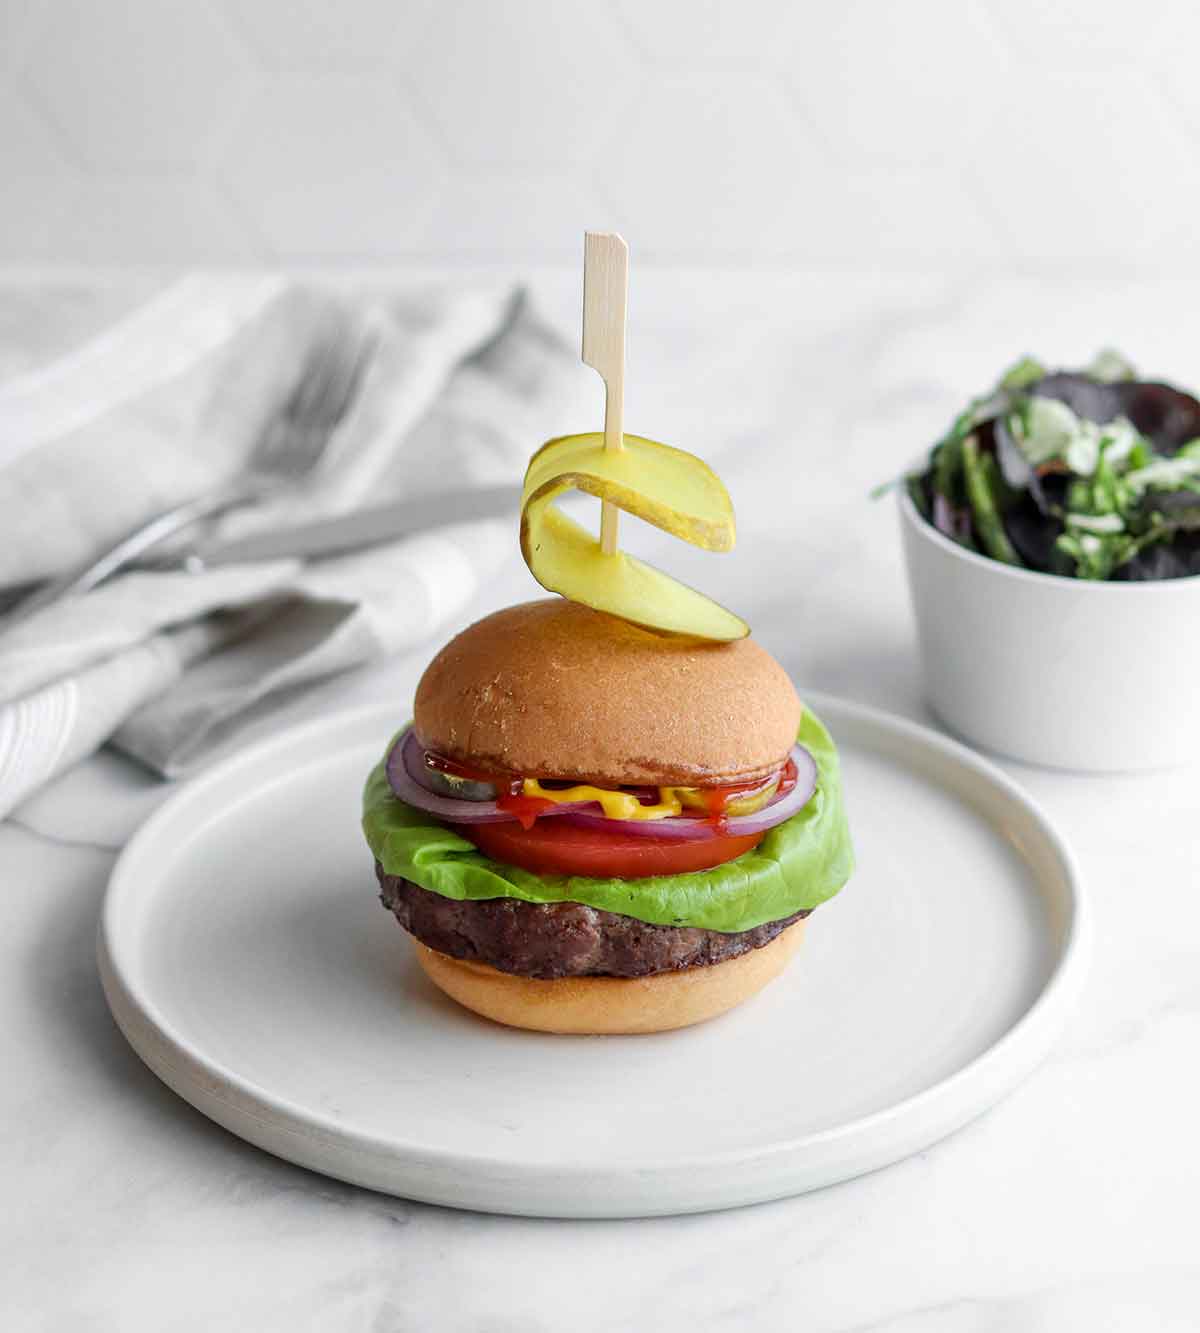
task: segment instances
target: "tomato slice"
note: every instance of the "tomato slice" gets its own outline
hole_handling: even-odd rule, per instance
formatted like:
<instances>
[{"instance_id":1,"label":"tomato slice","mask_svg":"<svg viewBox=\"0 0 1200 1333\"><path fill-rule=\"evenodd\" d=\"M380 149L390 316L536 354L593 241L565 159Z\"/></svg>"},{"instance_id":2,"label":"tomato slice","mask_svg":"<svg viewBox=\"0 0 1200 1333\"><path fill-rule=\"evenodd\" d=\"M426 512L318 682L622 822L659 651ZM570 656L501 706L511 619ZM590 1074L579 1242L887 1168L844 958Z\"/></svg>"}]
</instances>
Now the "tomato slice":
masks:
<instances>
[{"instance_id":1,"label":"tomato slice","mask_svg":"<svg viewBox=\"0 0 1200 1333\"><path fill-rule=\"evenodd\" d=\"M701 839L676 839L630 834L618 834L568 824L563 817L539 819L529 830L514 821L466 825L450 825L492 860L538 873L627 878L692 872L714 867L739 856L757 846L766 833L731 835L717 834Z\"/></svg>"}]
</instances>

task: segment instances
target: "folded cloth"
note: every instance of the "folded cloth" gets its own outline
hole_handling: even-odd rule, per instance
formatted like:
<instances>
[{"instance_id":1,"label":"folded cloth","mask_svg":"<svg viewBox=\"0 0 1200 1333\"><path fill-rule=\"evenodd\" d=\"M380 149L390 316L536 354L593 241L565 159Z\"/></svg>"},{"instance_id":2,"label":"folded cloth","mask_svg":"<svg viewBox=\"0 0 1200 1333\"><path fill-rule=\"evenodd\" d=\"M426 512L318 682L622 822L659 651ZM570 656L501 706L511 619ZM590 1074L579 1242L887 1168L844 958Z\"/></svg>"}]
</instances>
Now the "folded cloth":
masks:
<instances>
[{"instance_id":1,"label":"folded cloth","mask_svg":"<svg viewBox=\"0 0 1200 1333\"><path fill-rule=\"evenodd\" d=\"M271 279L192 277L176 283L58 362L0 385L0 585L49 576L93 557L136 524L235 475L243 468L262 424L292 390L313 343L350 320L368 325L377 347L370 367L313 483L226 517L221 526L230 534L473 485L517 480L534 445L578 421L590 386L575 356L515 289L417 289L386 296L352 297ZM187 773L236 736L239 726L306 685L429 639L470 600L489 571L516 548L510 521L487 520L449 525L380 547L319 561L284 560L188 572L133 572L0 631L0 818L46 781L108 740L167 777Z\"/></svg>"}]
</instances>

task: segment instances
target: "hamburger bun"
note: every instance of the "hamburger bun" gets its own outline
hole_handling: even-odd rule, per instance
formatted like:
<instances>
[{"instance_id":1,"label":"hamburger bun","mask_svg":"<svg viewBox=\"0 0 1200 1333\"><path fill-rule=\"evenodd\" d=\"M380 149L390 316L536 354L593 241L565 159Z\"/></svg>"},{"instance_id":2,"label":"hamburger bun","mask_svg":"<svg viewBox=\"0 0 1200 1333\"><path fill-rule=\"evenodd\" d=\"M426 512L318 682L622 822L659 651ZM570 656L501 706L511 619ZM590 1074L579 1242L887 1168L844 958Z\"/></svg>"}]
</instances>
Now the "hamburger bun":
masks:
<instances>
[{"instance_id":1,"label":"hamburger bun","mask_svg":"<svg viewBox=\"0 0 1200 1333\"><path fill-rule=\"evenodd\" d=\"M777 770L795 741L802 705L785 672L769 654L750 639L719 643L658 633L558 597L517 605L484 618L450 641L434 659L417 686L414 727L422 745L452 760L490 771L618 786L629 784L704 786L753 781Z\"/></svg>"},{"instance_id":2,"label":"hamburger bun","mask_svg":"<svg viewBox=\"0 0 1200 1333\"><path fill-rule=\"evenodd\" d=\"M453 1000L488 1019L512 1027L558 1034L644 1034L686 1027L723 1014L758 993L783 970L802 942L805 920L792 924L768 944L727 961L635 978L591 976L541 980L505 973L484 964L452 958L414 940L418 961L429 979Z\"/></svg>"}]
</instances>

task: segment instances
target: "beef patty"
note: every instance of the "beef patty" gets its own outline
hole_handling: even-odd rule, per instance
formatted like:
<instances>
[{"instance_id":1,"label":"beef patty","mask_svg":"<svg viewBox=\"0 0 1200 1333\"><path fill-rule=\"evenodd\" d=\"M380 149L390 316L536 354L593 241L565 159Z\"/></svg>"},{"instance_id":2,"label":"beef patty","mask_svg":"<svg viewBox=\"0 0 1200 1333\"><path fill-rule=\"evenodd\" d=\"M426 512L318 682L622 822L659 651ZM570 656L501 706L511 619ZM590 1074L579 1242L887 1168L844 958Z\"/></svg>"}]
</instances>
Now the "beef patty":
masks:
<instances>
[{"instance_id":1,"label":"beef patty","mask_svg":"<svg viewBox=\"0 0 1200 1333\"><path fill-rule=\"evenodd\" d=\"M432 949L455 958L480 962L511 974L542 979L595 975L631 978L722 962L768 944L787 927L810 914L807 909L743 932L727 933L697 928L656 925L573 902L535 904L507 897L472 901L458 901L433 893L403 878L389 875L375 862L383 903L409 933Z\"/></svg>"}]
</instances>

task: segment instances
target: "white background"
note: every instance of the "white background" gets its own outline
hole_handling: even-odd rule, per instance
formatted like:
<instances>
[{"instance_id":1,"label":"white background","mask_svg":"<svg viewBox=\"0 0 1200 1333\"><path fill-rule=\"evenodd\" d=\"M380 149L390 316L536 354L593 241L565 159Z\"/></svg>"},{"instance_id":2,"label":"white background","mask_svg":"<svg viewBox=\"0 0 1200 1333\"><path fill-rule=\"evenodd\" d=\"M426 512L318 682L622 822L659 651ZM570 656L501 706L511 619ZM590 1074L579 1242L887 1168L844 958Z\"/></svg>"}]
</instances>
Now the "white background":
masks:
<instances>
[{"instance_id":1,"label":"white background","mask_svg":"<svg viewBox=\"0 0 1200 1333\"><path fill-rule=\"evenodd\" d=\"M1186 0L825 0L614 0L604 5L548 0L0 0L0 263L217 264L422 261L577 262L582 227L623 229L639 262L944 271L1196 272L1197 137L1200 133L1200 8Z\"/></svg>"}]
</instances>

